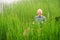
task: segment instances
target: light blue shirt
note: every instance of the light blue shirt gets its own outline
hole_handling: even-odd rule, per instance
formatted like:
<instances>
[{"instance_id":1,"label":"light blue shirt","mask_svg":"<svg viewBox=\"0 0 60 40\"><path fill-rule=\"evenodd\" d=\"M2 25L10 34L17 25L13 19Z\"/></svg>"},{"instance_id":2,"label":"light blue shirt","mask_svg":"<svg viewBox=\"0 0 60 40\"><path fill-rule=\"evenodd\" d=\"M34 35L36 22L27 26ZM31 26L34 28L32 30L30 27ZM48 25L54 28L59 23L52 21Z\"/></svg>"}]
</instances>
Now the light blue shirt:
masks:
<instances>
[{"instance_id":1,"label":"light blue shirt","mask_svg":"<svg viewBox=\"0 0 60 40\"><path fill-rule=\"evenodd\" d=\"M46 17L44 16L35 16L35 21L41 23L43 23L46 19Z\"/></svg>"}]
</instances>

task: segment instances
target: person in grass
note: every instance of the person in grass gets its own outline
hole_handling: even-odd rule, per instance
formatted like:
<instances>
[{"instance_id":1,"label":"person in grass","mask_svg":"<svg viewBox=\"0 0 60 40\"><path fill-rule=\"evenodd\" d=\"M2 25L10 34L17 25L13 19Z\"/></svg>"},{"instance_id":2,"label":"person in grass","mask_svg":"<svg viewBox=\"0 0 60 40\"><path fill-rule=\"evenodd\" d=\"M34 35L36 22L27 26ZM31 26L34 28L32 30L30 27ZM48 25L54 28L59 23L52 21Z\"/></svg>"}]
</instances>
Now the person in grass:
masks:
<instances>
[{"instance_id":1,"label":"person in grass","mask_svg":"<svg viewBox=\"0 0 60 40\"><path fill-rule=\"evenodd\" d=\"M34 18L35 22L33 21L33 24L36 24L34 23L36 22L40 24L40 28L42 28L43 24L46 19L46 17L44 16L42 16L42 9L38 9L37 12L38 15L34 17ZM24 36L29 33L30 30L29 26L28 28L24 30L23 34ZM39 32L39 29L38 30Z\"/></svg>"},{"instance_id":2,"label":"person in grass","mask_svg":"<svg viewBox=\"0 0 60 40\"><path fill-rule=\"evenodd\" d=\"M46 21L46 17L44 16L42 16L42 9L38 9L37 12L38 15L34 17L34 19L33 23L34 25L34 21L39 23L40 24L40 28L42 28L44 21Z\"/></svg>"}]
</instances>

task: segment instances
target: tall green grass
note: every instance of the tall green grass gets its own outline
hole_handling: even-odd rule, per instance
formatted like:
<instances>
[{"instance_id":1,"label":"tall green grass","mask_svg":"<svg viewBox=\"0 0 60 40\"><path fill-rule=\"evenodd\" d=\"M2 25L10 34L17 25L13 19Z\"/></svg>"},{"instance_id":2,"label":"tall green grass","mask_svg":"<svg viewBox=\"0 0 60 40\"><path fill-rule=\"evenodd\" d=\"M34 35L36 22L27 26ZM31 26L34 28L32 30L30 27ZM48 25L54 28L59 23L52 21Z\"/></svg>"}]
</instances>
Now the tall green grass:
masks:
<instances>
[{"instance_id":1,"label":"tall green grass","mask_svg":"<svg viewBox=\"0 0 60 40\"><path fill-rule=\"evenodd\" d=\"M25 2L23 1L24 2L18 3L18 4L14 5L12 7L6 7L4 9L3 15L2 14L0 14L0 40L60 40L60 31L59 30L60 29L60 25L59 24L60 24L59 20L56 24L55 19L56 16L60 16L59 14L59 3L58 3L58 0L30 0L28 3L27 1ZM34 21L34 16L36 16L37 15L37 10L38 8L41 8L43 11L43 15L46 16L46 22L43 24L43 27L42 30L40 30L40 25L35 23L34 25L32 23ZM26 30L28 31L27 31L25 36L23 35L23 32ZM48 18L48 13L49 13L49 18ZM28 29L28 30L27 29Z\"/></svg>"}]
</instances>

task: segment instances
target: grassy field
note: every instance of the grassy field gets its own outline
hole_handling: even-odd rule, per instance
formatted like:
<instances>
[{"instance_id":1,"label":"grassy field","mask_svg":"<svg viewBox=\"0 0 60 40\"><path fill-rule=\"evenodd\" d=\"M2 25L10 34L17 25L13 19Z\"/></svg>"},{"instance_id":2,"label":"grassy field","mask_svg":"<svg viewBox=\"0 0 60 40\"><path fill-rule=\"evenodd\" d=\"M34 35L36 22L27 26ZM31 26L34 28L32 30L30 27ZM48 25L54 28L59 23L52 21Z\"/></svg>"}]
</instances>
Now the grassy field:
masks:
<instances>
[{"instance_id":1,"label":"grassy field","mask_svg":"<svg viewBox=\"0 0 60 40\"><path fill-rule=\"evenodd\" d=\"M59 32L60 28L60 20L58 21L55 20L55 18L60 16L59 12L60 14L60 2L59 4L60 1L58 0L33 0L25 1L23 0L22 2L15 4L14 5L9 7L5 6L4 5L4 9L3 13L0 14L0 40L60 40L60 30ZM34 21L34 16L38 15L37 14L37 9L39 9L40 7L43 11L43 15L46 16L46 21L43 25L43 27L41 31L40 29L40 25L36 23L35 24L31 23Z\"/></svg>"}]
</instances>

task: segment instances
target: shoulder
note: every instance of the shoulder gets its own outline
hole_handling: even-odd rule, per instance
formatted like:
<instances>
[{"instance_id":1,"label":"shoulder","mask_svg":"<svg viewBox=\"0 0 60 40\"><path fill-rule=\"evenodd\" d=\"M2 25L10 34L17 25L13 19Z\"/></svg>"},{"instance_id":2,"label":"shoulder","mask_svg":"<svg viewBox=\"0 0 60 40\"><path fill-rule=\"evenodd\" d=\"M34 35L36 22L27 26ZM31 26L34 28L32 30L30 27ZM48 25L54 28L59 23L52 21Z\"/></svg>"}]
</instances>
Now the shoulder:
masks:
<instances>
[{"instance_id":1,"label":"shoulder","mask_svg":"<svg viewBox=\"0 0 60 40\"><path fill-rule=\"evenodd\" d=\"M38 16L35 16L35 18L38 18Z\"/></svg>"},{"instance_id":2,"label":"shoulder","mask_svg":"<svg viewBox=\"0 0 60 40\"><path fill-rule=\"evenodd\" d=\"M42 18L47 18L44 16L42 16Z\"/></svg>"}]
</instances>

